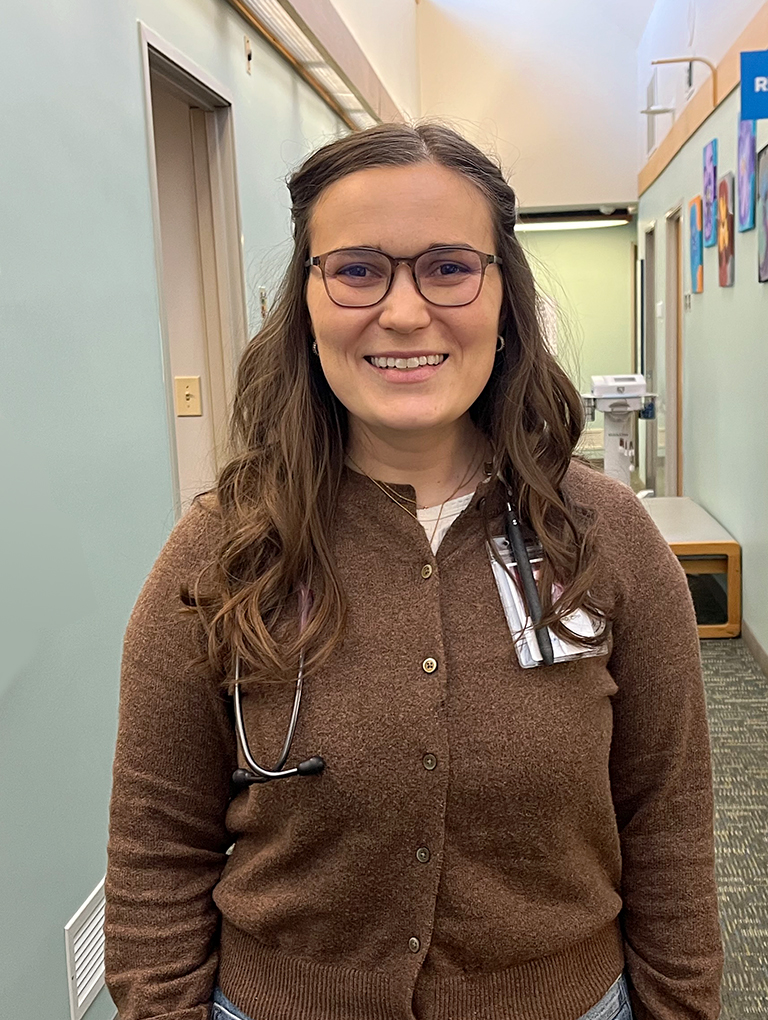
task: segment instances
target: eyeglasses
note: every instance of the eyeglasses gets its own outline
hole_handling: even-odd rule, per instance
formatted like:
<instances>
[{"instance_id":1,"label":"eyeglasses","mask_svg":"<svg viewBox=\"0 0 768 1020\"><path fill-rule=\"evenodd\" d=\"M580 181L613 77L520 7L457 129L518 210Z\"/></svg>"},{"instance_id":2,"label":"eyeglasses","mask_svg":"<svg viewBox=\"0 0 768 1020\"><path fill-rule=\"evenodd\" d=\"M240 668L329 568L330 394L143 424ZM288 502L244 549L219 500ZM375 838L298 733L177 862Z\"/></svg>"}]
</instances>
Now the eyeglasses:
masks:
<instances>
[{"instance_id":1,"label":"eyeglasses","mask_svg":"<svg viewBox=\"0 0 768 1020\"><path fill-rule=\"evenodd\" d=\"M455 307L469 304L479 296L487 266L493 264L501 265L501 259L495 255L483 253L469 247L440 246L431 248L411 258L395 258L375 248L362 247L338 249L306 259L305 266L319 266L326 291L333 303L343 307L367 307L377 304L385 298L391 287L397 267L402 263L409 267L417 290L425 300L434 305Z\"/></svg>"}]
</instances>

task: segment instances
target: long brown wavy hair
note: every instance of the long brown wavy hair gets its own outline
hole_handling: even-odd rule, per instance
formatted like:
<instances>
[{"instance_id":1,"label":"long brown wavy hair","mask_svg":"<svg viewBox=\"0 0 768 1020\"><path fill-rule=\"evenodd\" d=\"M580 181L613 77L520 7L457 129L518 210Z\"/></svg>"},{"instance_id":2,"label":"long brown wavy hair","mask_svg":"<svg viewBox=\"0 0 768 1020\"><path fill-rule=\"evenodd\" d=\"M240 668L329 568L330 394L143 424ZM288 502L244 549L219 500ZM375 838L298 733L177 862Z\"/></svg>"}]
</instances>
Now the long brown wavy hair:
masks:
<instances>
[{"instance_id":1,"label":"long brown wavy hair","mask_svg":"<svg viewBox=\"0 0 768 1020\"><path fill-rule=\"evenodd\" d=\"M311 324L305 297L310 222L315 203L328 185L362 169L432 162L461 174L479 188L491 211L503 285L500 330L507 342L497 357L485 388L470 410L472 420L488 439L495 467L517 498L521 520L538 538L544 554L540 587L544 621L568 637L562 618L581 605L603 619L603 609L590 595L596 569L590 531L564 499L561 486L584 422L580 396L547 347L540 325L534 279L515 232L516 199L499 166L454 130L435 123L412 125L385 124L336 140L313 153L290 178L294 247L278 296L260 332L249 343L239 364L231 425L232 458L222 470L214 490L225 530L216 557L184 600L202 614L207 634L207 661L231 683L236 654L242 662L241 678L250 681L293 680L302 648L308 675L319 668L343 639L347 606L332 553L332 523L343 472L348 430L347 413L326 382L318 359L311 355ZM298 591L309 584L314 597L309 621L299 638ZM553 604L550 590L556 581L563 591Z\"/></svg>"}]
</instances>

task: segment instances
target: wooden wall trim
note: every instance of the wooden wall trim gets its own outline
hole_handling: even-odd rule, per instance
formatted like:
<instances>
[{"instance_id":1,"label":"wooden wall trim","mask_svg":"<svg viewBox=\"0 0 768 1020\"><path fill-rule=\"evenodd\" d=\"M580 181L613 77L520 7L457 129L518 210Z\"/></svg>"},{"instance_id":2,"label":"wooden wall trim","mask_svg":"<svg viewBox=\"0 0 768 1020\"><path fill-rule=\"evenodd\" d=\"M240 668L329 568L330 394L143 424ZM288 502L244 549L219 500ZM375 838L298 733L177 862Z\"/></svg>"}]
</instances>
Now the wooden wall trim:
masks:
<instances>
[{"instance_id":1,"label":"wooden wall trim","mask_svg":"<svg viewBox=\"0 0 768 1020\"><path fill-rule=\"evenodd\" d=\"M740 53L744 50L768 49L768 3L765 3L728 51L717 67L717 93L714 105L712 99L712 86L710 80L705 81L685 107L638 175L638 194L642 195L655 181L687 142L715 110L740 83Z\"/></svg>"},{"instance_id":2,"label":"wooden wall trim","mask_svg":"<svg viewBox=\"0 0 768 1020\"><path fill-rule=\"evenodd\" d=\"M357 95L378 119L385 122L402 122L403 117L356 40L330 0L281 0L281 4L293 17L335 68L352 83Z\"/></svg>"},{"instance_id":3,"label":"wooden wall trim","mask_svg":"<svg viewBox=\"0 0 768 1020\"><path fill-rule=\"evenodd\" d=\"M363 51L330 0L279 0L280 4L320 52L329 65L346 81L365 109L378 120L385 122L402 122L404 118L371 65ZM353 130L359 129L330 93L271 33L268 26L259 19L243 0L226 0L230 5L268 42L347 124Z\"/></svg>"}]
</instances>

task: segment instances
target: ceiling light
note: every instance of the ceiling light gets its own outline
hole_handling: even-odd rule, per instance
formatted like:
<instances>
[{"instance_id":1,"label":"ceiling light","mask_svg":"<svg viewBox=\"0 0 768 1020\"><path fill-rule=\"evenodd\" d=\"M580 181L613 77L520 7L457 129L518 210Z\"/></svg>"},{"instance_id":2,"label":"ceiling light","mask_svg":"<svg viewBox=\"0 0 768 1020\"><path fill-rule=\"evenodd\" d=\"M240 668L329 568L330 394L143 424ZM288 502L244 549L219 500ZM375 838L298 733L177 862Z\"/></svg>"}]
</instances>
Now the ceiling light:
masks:
<instances>
[{"instance_id":1,"label":"ceiling light","mask_svg":"<svg viewBox=\"0 0 768 1020\"><path fill-rule=\"evenodd\" d=\"M532 232L591 229L625 225L631 222L634 216L627 205L619 206L604 204L598 207L569 209L544 208L527 210L518 208L519 220L515 227L515 232Z\"/></svg>"},{"instance_id":2,"label":"ceiling light","mask_svg":"<svg viewBox=\"0 0 768 1020\"><path fill-rule=\"evenodd\" d=\"M285 4L280 0L229 0L236 9L245 8L268 40L298 65L303 72L315 83L321 93L332 99L338 110L342 111L347 123L359 128L366 128L379 123L380 119L353 82L332 60L329 54L323 52L292 17L289 3Z\"/></svg>"},{"instance_id":3,"label":"ceiling light","mask_svg":"<svg viewBox=\"0 0 768 1020\"><path fill-rule=\"evenodd\" d=\"M567 221L556 221L520 222L515 225L515 233L590 229L623 226L630 222L628 219L606 219Z\"/></svg>"}]
</instances>

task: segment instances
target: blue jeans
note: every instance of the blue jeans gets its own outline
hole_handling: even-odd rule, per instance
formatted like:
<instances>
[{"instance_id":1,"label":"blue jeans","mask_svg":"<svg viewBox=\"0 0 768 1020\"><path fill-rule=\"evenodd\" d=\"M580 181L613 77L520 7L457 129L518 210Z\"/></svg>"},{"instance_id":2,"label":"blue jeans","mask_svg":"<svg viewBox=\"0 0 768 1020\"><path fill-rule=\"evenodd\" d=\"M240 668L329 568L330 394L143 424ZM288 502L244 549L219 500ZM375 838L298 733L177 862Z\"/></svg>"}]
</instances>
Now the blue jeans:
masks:
<instances>
[{"instance_id":1,"label":"blue jeans","mask_svg":"<svg viewBox=\"0 0 768 1020\"><path fill-rule=\"evenodd\" d=\"M633 1020L632 1012L625 978L623 973L612 986L601 1000L578 1020ZM243 1012L239 1010L216 988L214 992L211 1020L251 1020Z\"/></svg>"},{"instance_id":2,"label":"blue jeans","mask_svg":"<svg viewBox=\"0 0 768 1020\"><path fill-rule=\"evenodd\" d=\"M604 997L585 1014L579 1020L633 1020L633 1016L625 977L623 973L606 993Z\"/></svg>"}]
</instances>

